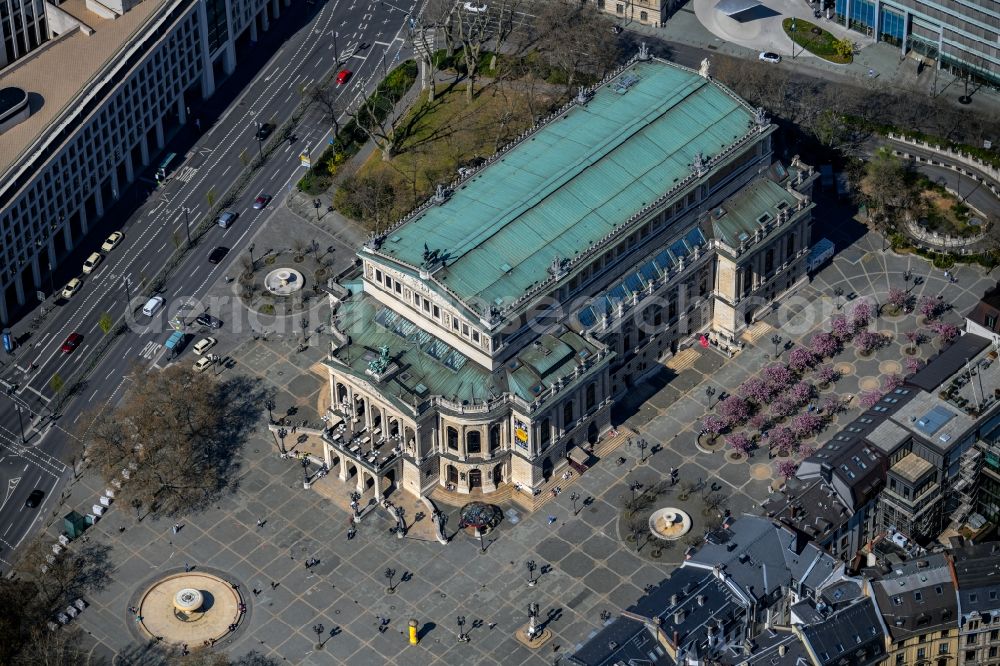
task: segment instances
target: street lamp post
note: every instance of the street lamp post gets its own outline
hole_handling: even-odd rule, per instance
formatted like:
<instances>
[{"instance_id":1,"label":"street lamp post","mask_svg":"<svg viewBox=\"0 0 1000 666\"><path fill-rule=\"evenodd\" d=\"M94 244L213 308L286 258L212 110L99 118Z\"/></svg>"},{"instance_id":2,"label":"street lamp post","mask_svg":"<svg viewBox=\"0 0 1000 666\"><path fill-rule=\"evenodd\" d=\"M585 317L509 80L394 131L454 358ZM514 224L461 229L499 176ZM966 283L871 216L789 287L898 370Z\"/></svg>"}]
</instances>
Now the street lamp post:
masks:
<instances>
[{"instance_id":1,"label":"street lamp post","mask_svg":"<svg viewBox=\"0 0 1000 666\"><path fill-rule=\"evenodd\" d=\"M459 633L458 640L461 642L469 642L470 638L467 633L464 632L464 626L466 622L466 619L464 615L460 615L456 617L456 621L459 629Z\"/></svg>"},{"instance_id":2,"label":"street lamp post","mask_svg":"<svg viewBox=\"0 0 1000 666\"><path fill-rule=\"evenodd\" d=\"M632 494L632 503L634 506L636 499L636 491L642 487L642 483L635 480L629 483L629 488Z\"/></svg>"},{"instance_id":3,"label":"street lamp post","mask_svg":"<svg viewBox=\"0 0 1000 666\"><path fill-rule=\"evenodd\" d=\"M267 399L265 402L265 406L268 411L269 419L269 423L273 424L274 422L272 411L276 405L273 400Z\"/></svg>"},{"instance_id":4,"label":"street lamp post","mask_svg":"<svg viewBox=\"0 0 1000 666\"><path fill-rule=\"evenodd\" d=\"M286 428L282 427L278 429L277 434L280 444L280 451L283 456L288 455L284 445L284 439L288 432Z\"/></svg>"},{"instance_id":5,"label":"street lamp post","mask_svg":"<svg viewBox=\"0 0 1000 666\"><path fill-rule=\"evenodd\" d=\"M392 568L386 568L384 571L384 576L387 580L388 584L386 588L386 593L391 594L395 592L395 587L393 584L393 580L396 573L396 570Z\"/></svg>"},{"instance_id":6,"label":"street lamp post","mask_svg":"<svg viewBox=\"0 0 1000 666\"><path fill-rule=\"evenodd\" d=\"M641 455L640 462L643 463L646 461L645 449L646 450L648 446L648 442L644 439L638 439L637 445L640 450Z\"/></svg>"},{"instance_id":7,"label":"street lamp post","mask_svg":"<svg viewBox=\"0 0 1000 666\"><path fill-rule=\"evenodd\" d=\"M255 269L255 262L253 257L253 253L255 248L255 243L251 242L248 247L248 251L250 259L251 267L250 266L251 274Z\"/></svg>"},{"instance_id":8,"label":"street lamp post","mask_svg":"<svg viewBox=\"0 0 1000 666\"><path fill-rule=\"evenodd\" d=\"M570 496L571 501L573 509L573 514L575 517L578 513L576 502L580 499L579 493L573 492Z\"/></svg>"},{"instance_id":9,"label":"street lamp post","mask_svg":"<svg viewBox=\"0 0 1000 666\"><path fill-rule=\"evenodd\" d=\"M325 630L324 624L318 623L311 628L316 633L317 637L317 642L315 646L317 650L323 649L324 645L324 642L321 637Z\"/></svg>"},{"instance_id":10,"label":"street lamp post","mask_svg":"<svg viewBox=\"0 0 1000 666\"><path fill-rule=\"evenodd\" d=\"M185 227L187 244L190 248L191 243L189 219L189 215L190 209L187 207L183 207L183 211L185 219Z\"/></svg>"},{"instance_id":11,"label":"street lamp post","mask_svg":"<svg viewBox=\"0 0 1000 666\"><path fill-rule=\"evenodd\" d=\"M777 335L773 335L770 340L775 347L774 358L777 359L779 351L779 345L785 340L781 336Z\"/></svg>"},{"instance_id":12,"label":"street lamp post","mask_svg":"<svg viewBox=\"0 0 1000 666\"><path fill-rule=\"evenodd\" d=\"M350 492L350 505L353 511L353 518L354 522L358 522L360 515L360 507L359 502L361 498L361 494L356 491Z\"/></svg>"},{"instance_id":13,"label":"street lamp post","mask_svg":"<svg viewBox=\"0 0 1000 666\"><path fill-rule=\"evenodd\" d=\"M537 581L533 578L533 573L536 568L536 564L534 560L528 560L525 564L528 571L528 579L527 583L529 587L534 587Z\"/></svg>"},{"instance_id":14,"label":"street lamp post","mask_svg":"<svg viewBox=\"0 0 1000 666\"><path fill-rule=\"evenodd\" d=\"M834 292L837 310L840 310L842 307L841 298L844 292L841 287L835 287Z\"/></svg>"},{"instance_id":15,"label":"street lamp post","mask_svg":"<svg viewBox=\"0 0 1000 666\"><path fill-rule=\"evenodd\" d=\"M303 468L303 488L308 490L310 487L310 483L308 473L309 461L307 457L303 457L301 464Z\"/></svg>"},{"instance_id":16,"label":"street lamp post","mask_svg":"<svg viewBox=\"0 0 1000 666\"><path fill-rule=\"evenodd\" d=\"M792 34L791 40L792 42L792 57L794 60L796 56L795 49L796 44L794 36L797 30L796 20L793 16L790 27L790 31Z\"/></svg>"},{"instance_id":17,"label":"street lamp post","mask_svg":"<svg viewBox=\"0 0 1000 666\"><path fill-rule=\"evenodd\" d=\"M318 198L313 199L313 204L315 211L317 221L319 221L320 217L319 211L322 204L321 200Z\"/></svg>"},{"instance_id":18,"label":"street lamp post","mask_svg":"<svg viewBox=\"0 0 1000 666\"><path fill-rule=\"evenodd\" d=\"M708 408L711 409L712 405L712 399L716 392L715 388L711 386L705 387L705 393L708 400Z\"/></svg>"}]
</instances>

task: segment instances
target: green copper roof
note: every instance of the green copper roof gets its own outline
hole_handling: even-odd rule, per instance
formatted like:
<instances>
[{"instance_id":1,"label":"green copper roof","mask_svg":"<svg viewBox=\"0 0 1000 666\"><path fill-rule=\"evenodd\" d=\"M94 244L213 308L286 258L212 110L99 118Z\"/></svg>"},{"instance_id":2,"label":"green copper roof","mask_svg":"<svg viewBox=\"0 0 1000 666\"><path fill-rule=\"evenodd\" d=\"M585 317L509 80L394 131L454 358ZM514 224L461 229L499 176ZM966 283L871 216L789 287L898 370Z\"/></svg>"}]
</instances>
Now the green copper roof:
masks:
<instances>
[{"instance_id":1,"label":"green copper roof","mask_svg":"<svg viewBox=\"0 0 1000 666\"><path fill-rule=\"evenodd\" d=\"M637 62L601 88L585 106L575 106L537 131L460 186L443 205L434 205L390 233L380 251L416 267L423 262L424 246L447 257L446 266L433 275L466 302L478 299L499 305L509 303L546 277L553 258L572 259L691 173L696 153L709 159L746 134L754 117L749 108L723 89L695 73L663 61Z\"/></svg>"},{"instance_id":2,"label":"green copper roof","mask_svg":"<svg viewBox=\"0 0 1000 666\"><path fill-rule=\"evenodd\" d=\"M752 239L757 231L778 217L778 205L783 202L789 209L793 209L799 199L786 189L768 178L758 178L725 202L723 206L713 211L713 231L715 236L733 248L739 247L741 242Z\"/></svg>"},{"instance_id":3,"label":"green copper roof","mask_svg":"<svg viewBox=\"0 0 1000 666\"><path fill-rule=\"evenodd\" d=\"M490 372L404 317L365 294L357 294L343 302L337 314L338 327L349 335L351 344L337 350L335 357L357 375L375 384L374 379L365 375L365 371L382 346L388 347L390 357L400 369L382 384L383 395L408 404L435 395L459 402L472 404L493 398L509 391L530 402L539 397L560 378L573 372L576 365L593 358L597 349L573 331L566 330L557 336L544 334L495 372Z\"/></svg>"}]
</instances>

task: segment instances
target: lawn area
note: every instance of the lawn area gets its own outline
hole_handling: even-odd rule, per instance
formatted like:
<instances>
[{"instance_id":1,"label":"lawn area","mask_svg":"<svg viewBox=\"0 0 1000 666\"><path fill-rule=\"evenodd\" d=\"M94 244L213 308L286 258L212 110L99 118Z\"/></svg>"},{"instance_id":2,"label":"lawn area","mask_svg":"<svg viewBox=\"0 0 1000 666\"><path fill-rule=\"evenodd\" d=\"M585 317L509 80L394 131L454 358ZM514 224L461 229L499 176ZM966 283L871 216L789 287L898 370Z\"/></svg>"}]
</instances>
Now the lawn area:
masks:
<instances>
[{"instance_id":1,"label":"lawn area","mask_svg":"<svg viewBox=\"0 0 1000 666\"><path fill-rule=\"evenodd\" d=\"M354 176L345 179L334 197L334 203L341 212L372 229L396 220L432 194L437 184L447 184L457 177L457 169L477 159L489 156L532 124L532 112L545 113L553 100L540 98L535 90L533 104L529 106L528 93L509 88L501 89L493 85L482 86L470 104L466 99L464 83L453 87L438 84L435 101L428 103L426 91L396 126L394 155L386 161L381 151L375 150Z\"/></svg>"},{"instance_id":2,"label":"lawn area","mask_svg":"<svg viewBox=\"0 0 1000 666\"><path fill-rule=\"evenodd\" d=\"M954 236L968 236L977 234L982 232L982 227L969 224L971 209L958 201L956 197L950 193L935 189L929 189L921 193L918 208L919 223L927 229L931 231Z\"/></svg>"},{"instance_id":3,"label":"lawn area","mask_svg":"<svg viewBox=\"0 0 1000 666\"><path fill-rule=\"evenodd\" d=\"M839 64L847 64L853 61L853 56L849 54L845 56L839 52L837 47L839 40L831 33L810 22L795 18L795 32L791 31L793 19L787 18L782 21L782 26L786 34L798 45L811 53L831 62Z\"/></svg>"}]
</instances>

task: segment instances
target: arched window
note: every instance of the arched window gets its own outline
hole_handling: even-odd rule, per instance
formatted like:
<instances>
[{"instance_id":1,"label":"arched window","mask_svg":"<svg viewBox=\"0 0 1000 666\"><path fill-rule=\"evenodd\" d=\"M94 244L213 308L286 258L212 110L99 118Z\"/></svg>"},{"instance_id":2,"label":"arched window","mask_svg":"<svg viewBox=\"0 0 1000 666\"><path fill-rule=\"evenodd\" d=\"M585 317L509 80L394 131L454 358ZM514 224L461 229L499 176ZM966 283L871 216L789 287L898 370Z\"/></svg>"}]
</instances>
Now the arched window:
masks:
<instances>
[{"instance_id":1,"label":"arched window","mask_svg":"<svg viewBox=\"0 0 1000 666\"><path fill-rule=\"evenodd\" d=\"M501 445L501 434L500 425L499 424L491 426L489 433L489 449L491 453L499 449Z\"/></svg>"},{"instance_id":2,"label":"arched window","mask_svg":"<svg viewBox=\"0 0 1000 666\"><path fill-rule=\"evenodd\" d=\"M551 435L551 423L549 418L545 418L541 423L540 428L540 434L539 445L542 449L550 443Z\"/></svg>"},{"instance_id":3,"label":"arched window","mask_svg":"<svg viewBox=\"0 0 1000 666\"><path fill-rule=\"evenodd\" d=\"M467 433L467 453L472 454L477 454L481 452L481 432L478 430L469 430Z\"/></svg>"},{"instance_id":4,"label":"arched window","mask_svg":"<svg viewBox=\"0 0 1000 666\"><path fill-rule=\"evenodd\" d=\"M573 402L574 401L570 400L564 403L563 412L563 424L565 428L571 428L574 418L574 407Z\"/></svg>"},{"instance_id":5,"label":"arched window","mask_svg":"<svg viewBox=\"0 0 1000 666\"><path fill-rule=\"evenodd\" d=\"M596 382L592 382L587 386L586 393L586 410L588 411L594 408L596 401Z\"/></svg>"},{"instance_id":6,"label":"arched window","mask_svg":"<svg viewBox=\"0 0 1000 666\"><path fill-rule=\"evenodd\" d=\"M458 450L458 433L456 429L449 426L447 429L447 443L448 449L453 450Z\"/></svg>"}]
</instances>

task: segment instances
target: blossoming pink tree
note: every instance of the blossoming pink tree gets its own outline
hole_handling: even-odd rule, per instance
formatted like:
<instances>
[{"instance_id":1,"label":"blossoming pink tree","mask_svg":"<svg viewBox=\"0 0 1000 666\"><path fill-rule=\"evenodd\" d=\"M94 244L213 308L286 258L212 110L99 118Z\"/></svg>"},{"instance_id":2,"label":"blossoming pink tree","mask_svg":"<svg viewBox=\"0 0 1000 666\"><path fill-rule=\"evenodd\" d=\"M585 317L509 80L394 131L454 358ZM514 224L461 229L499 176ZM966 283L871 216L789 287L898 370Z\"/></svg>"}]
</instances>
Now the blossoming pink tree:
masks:
<instances>
[{"instance_id":1,"label":"blossoming pink tree","mask_svg":"<svg viewBox=\"0 0 1000 666\"><path fill-rule=\"evenodd\" d=\"M862 354L869 354L884 345L886 341L884 337L878 333L870 331L860 331L854 339L855 348Z\"/></svg>"},{"instance_id":2,"label":"blossoming pink tree","mask_svg":"<svg viewBox=\"0 0 1000 666\"><path fill-rule=\"evenodd\" d=\"M713 414L705 417L702 421L702 429L714 437L720 434L727 428L727 424L726 420Z\"/></svg>"},{"instance_id":3,"label":"blossoming pink tree","mask_svg":"<svg viewBox=\"0 0 1000 666\"><path fill-rule=\"evenodd\" d=\"M772 397L772 393L767 384L762 378L755 376L751 376L744 381L737 390L739 394L759 405L763 405Z\"/></svg>"},{"instance_id":4,"label":"blossoming pink tree","mask_svg":"<svg viewBox=\"0 0 1000 666\"><path fill-rule=\"evenodd\" d=\"M794 477L798 468L798 464L789 460L779 461L777 467L777 471L783 478L788 479Z\"/></svg>"},{"instance_id":5,"label":"blossoming pink tree","mask_svg":"<svg viewBox=\"0 0 1000 666\"><path fill-rule=\"evenodd\" d=\"M811 350L818 356L825 358L830 358L837 354L840 349L840 343L833 334L826 332L818 332L811 337L810 342Z\"/></svg>"},{"instance_id":6,"label":"blossoming pink tree","mask_svg":"<svg viewBox=\"0 0 1000 666\"><path fill-rule=\"evenodd\" d=\"M786 418L796 413L798 406L784 396L780 396L771 401L770 406L770 414L776 419Z\"/></svg>"},{"instance_id":7,"label":"blossoming pink tree","mask_svg":"<svg viewBox=\"0 0 1000 666\"><path fill-rule=\"evenodd\" d=\"M889 289L887 297L886 304L897 311L905 310L909 301L909 296L905 291L898 288L893 287Z\"/></svg>"},{"instance_id":8,"label":"blossoming pink tree","mask_svg":"<svg viewBox=\"0 0 1000 666\"><path fill-rule=\"evenodd\" d=\"M838 395L831 394L824 397L820 404L820 410L825 414L833 416L843 411L844 407L842 400Z\"/></svg>"},{"instance_id":9,"label":"blossoming pink tree","mask_svg":"<svg viewBox=\"0 0 1000 666\"><path fill-rule=\"evenodd\" d=\"M939 341L945 344L949 343L955 339L960 334L960 330L955 325L944 322L939 322L931 325L932 330L937 334Z\"/></svg>"},{"instance_id":10,"label":"blossoming pink tree","mask_svg":"<svg viewBox=\"0 0 1000 666\"><path fill-rule=\"evenodd\" d=\"M764 368L762 372L763 377L772 396L784 390L795 379L792 373L786 366L779 364L773 364Z\"/></svg>"},{"instance_id":11,"label":"blossoming pink tree","mask_svg":"<svg viewBox=\"0 0 1000 666\"><path fill-rule=\"evenodd\" d=\"M832 365L823 365L815 372L815 380L822 385L829 385L839 380L840 374Z\"/></svg>"},{"instance_id":12,"label":"blossoming pink tree","mask_svg":"<svg viewBox=\"0 0 1000 666\"><path fill-rule=\"evenodd\" d=\"M762 412L759 412L751 417L748 422L748 426L755 431L762 431L767 429L772 425L770 420L766 414Z\"/></svg>"},{"instance_id":13,"label":"blossoming pink tree","mask_svg":"<svg viewBox=\"0 0 1000 666\"><path fill-rule=\"evenodd\" d=\"M861 406L867 409L875 406L879 401L883 395L881 391L867 391L862 393L859 399Z\"/></svg>"},{"instance_id":14,"label":"blossoming pink tree","mask_svg":"<svg viewBox=\"0 0 1000 666\"><path fill-rule=\"evenodd\" d=\"M721 416L729 422L730 426L734 426L743 425L749 419L752 410L745 399L736 395L732 395L720 402L717 409Z\"/></svg>"},{"instance_id":15,"label":"blossoming pink tree","mask_svg":"<svg viewBox=\"0 0 1000 666\"><path fill-rule=\"evenodd\" d=\"M805 413L797 416L793 419L791 427L797 438L807 438L818 433L822 429L823 423L823 419L818 415L811 413Z\"/></svg>"},{"instance_id":16,"label":"blossoming pink tree","mask_svg":"<svg viewBox=\"0 0 1000 666\"><path fill-rule=\"evenodd\" d=\"M851 325L855 331L859 331L867 327L871 322L872 317L874 313L874 309L872 305L865 300L860 300L854 307L851 312Z\"/></svg>"},{"instance_id":17,"label":"blossoming pink tree","mask_svg":"<svg viewBox=\"0 0 1000 666\"><path fill-rule=\"evenodd\" d=\"M792 430L787 427L779 427L769 432L769 438L771 447L778 450L779 455L786 455L793 450L797 443L797 440Z\"/></svg>"},{"instance_id":18,"label":"blossoming pink tree","mask_svg":"<svg viewBox=\"0 0 1000 666\"><path fill-rule=\"evenodd\" d=\"M889 393L897 389L903 385L904 381L903 377L898 374L892 374L885 377L882 384L883 390L883 394Z\"/></svg>"},{"instance_id":19,"label":"blossoming pink tree","mask_svg":"<svg viewBox=\"0 0 1000 666\"><path fill-rule=\"evenodd\" d=\"M919 370L923 368L924 363L921 359L913 357L909 357L905 359L904 364L905 369L908 376L916 374Z\"/></svg>"},{"instance_id":20,"label":"blossoming pink tree","mask_svg":"<svg viewBox=\"0 0 1000 666\"><path fill-rule=\"evenodd\" d=\"M927 320L932 321L938 318L944 312L945 306L942 300L930 297L925 297L920 300L918 308L919 313L924 316Z\"/></svg>"},{"instance_id":21,"label":"blossoming pink tree","mask_svg":"<svg viewBox=\"0 0 1000 666\"><path fill-rule=\"evenodd\" d=\"M733 451L744 455L749 454L753 447L753 441L748 436L741 432L739 432L727 437L727 442Z\"/></svg>"},{"instance_id":22,"label":"blossoming pink tree","mask_svg":"<svg viewBox=\"0 0 1000 666\"><path fill-rule=\"evenodd\" d=\"M834 337L841 342L844 342L850 340L855 332L853 327L845 316L840 315L831 319L831 331Z\"/></svg>"},{"instance_id":23,"label":"blossoming pink tree","mask_svg":"<svg viewBox=\"0 0 1000 666\"><path fill-rule=\"evenodd\" d=\"M788 367L794 372L800 374L815 364L817 359L815 354L808 349L801 347L796 347L789 352L788 357Z\"/></svg>"}]
</instances>

